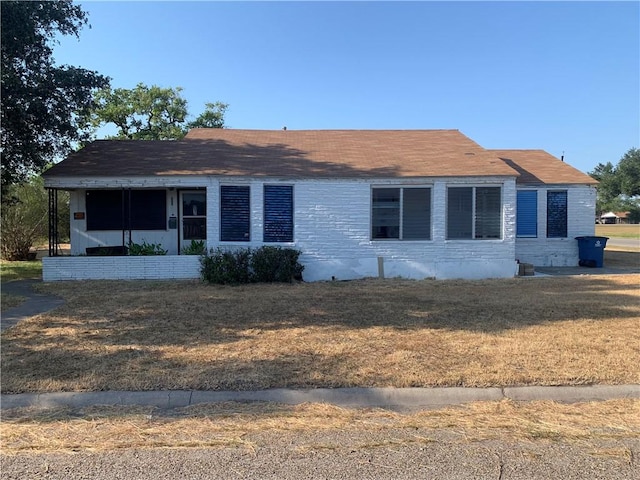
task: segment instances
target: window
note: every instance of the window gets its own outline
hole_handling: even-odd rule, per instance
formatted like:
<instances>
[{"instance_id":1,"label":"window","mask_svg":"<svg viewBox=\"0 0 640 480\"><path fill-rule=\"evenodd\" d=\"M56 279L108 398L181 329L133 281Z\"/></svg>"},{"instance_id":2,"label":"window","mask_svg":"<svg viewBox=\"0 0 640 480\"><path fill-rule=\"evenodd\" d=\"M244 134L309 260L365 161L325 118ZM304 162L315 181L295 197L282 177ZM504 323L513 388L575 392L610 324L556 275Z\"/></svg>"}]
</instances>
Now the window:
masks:
<instances>
[{"instance_id":1,"label":"window","mask_svg":"<svg viewBox=\"0 0 640 480\"><path fill-rule=\"evenodd\" d=\"M533 190L522 190L517 192L517 220L516 233L517 237L525 237L533 238L537 237L537 191Z\"/></svg>"},{"instance_id":2,"label":"window","mask_svg":"<svg viewBox=\"0 0 640 480\"><path fill-rule=\"evenodd\" d=\"M547 238L562 238L567 237L567 191L547 191Z\"/></svg>"},{"instance_id":3,"label":"window","mask_svg":"<svg viewBox=\"0 0 640 480\"><path fill-rule=\"evenodd\" d=\"M293 242L293 186L268 185L264 185L264 225L263 242Z\"/></svg>"},{"instance_id":4,"label":"window","mask_svg":"<svg viewBox=\"0 0 640 480\"><path fill-rule=\"evenodd\" d=\"M166 230L166 190L88 190L86 196L87 230Z\"/></svg>"},{"instance_id":5,"label":"window","mask_svg":"<svg viewBox=\"0 0 640 480\"><path fill-rule=\"evenodd\" d=\"M449 187L447 194L447 239L497 239L501 238L502 225L501 220L501 187Z\"/></svg>"},{"instance_id":6,"label":"window","mask_svg":"<svg viewBox=\"0 0 640 480\"><path fill-rule=\"evenodd\" d=\"M372 193L372 239L430 240L431 188L406 188L373 188Z\"/></svg>"},{"instance_id":7,"label":"window","mask_svg":"<svg viewBox=\"0 0 640 480\"><path fill-rule=\"evenodd\" d=\"M221 241L250 241L250 186L221 186Z\"/></svg>"}]
</instances>

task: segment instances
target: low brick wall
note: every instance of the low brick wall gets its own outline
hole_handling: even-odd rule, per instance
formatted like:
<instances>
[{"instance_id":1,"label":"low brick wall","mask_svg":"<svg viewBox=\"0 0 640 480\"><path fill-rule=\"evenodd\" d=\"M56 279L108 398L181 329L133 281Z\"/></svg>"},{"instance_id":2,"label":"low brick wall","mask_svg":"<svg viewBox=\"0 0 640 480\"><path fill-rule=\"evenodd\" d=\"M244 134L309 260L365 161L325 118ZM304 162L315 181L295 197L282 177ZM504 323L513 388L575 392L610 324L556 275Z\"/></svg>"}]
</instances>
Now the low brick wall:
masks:
<instances>
[{"instance_id":1,"label":"low brick wall","mask_svg":"<svg viewBox=\"0 0 640 480\"><path fill-rule=\"evenodd\" d=\"M200 265L199 256L191 255L169 255L165 256L115 256L93 257L88 256L68 257L46 257L42 259L43 265L43 280L46 282L66 280L122 280L145 279L196 279L200 277Z\"/></svg>"}]
</instances>

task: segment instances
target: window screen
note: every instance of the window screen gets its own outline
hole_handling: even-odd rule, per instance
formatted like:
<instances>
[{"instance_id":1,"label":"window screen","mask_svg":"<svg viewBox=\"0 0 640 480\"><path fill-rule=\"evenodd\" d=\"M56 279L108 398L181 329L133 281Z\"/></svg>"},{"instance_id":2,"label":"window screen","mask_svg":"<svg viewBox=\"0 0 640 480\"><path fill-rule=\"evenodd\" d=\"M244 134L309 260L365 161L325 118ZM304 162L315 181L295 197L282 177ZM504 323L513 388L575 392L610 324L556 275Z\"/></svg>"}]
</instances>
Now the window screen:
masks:
<instances>
[{"instance_id":1,"label":"window screen","mask_svg":"<svg viewBox=\"0 0 640 480\"><path fill-rule=\"evenodd\" d=\"M400 239L400 188L376 188L372 190L372 239Z\"/></svg>"},{"instance_id":2,"label":"window screen","mask_svg":"<svg viewBox=\"0 0 640 480\"><path fill-rule=\"evenodd\" d=\"M86 194L87 230L162 230L166 229L166 190L88 190Z\"/></svg>"},{"instance_id":3,"label":"window screen","mask_svg":"<svg viewBox=\"0 0 640 480\"><path fill-rule=\"evenodd\" d=\"M221 241L250 241L250 187L246 186L221 186Z\"/></svg>"},{"instance_id":4,"label":"window screen","mask_svg":"<svg viewBox=\"0 0 640 480\"><path fill-rule=\"evenodd\" d=\"M373 188L372 193L372 239L429 240L431 228L430 222L431 208L431 197L430 188Z\"/></svg>"},{"instance_id":5,"label":"window screen","mask_svg":"<svg viewBox=\"0 0 640 480\"><path fill-rule=\"evenodd\" d=\"M502 203L500 187L449 187L447 193L447 239L501 239L502 225Z\"/></svg>"},{"instance_id":6,"label":"window screen","mask_svg":"<svg viewBox=\"0 0 640 480\"><path fill-rule=\"evenodd\" d=\"M411 240L430 239L431 225L430 227L431 197L430 188L403 188L402 217L402 238L406 240Z\"/></svg>"},{"instance_id":7,"label":"window screen","mask_svg":"<svg viewBox=\"0 0 640 480\"><path fill-rule=\"evenodd\" d=\"M268 185L264 185L264 225L263 242L293 242L293 186Z\"/></svg>"},{"instance_id":8,"label":"window screen","mask_svg":"<svg viewBox=\"0 0 640 480\"><path fill-rule=\"evenodd\" d=\"M562 238L567 237L567 191L547 191L547 237L552 238Z\"/></svg>"},{"instance_id":9,"label":"window screen","mask_svg":"<svg viewBox=\"0 0 640 480\"><path fill-rule=\"evenodd\" d=\"M473 202L473 189L470 187L453 187L448 189L447 218L447 239L472 239Z\"/></svg>"},{"instance_id":10,"label":"window screen","mask_svg":"<svg viewBox=\"0 0 640 480\"><path fill-rule=\"evenodd\" d=\"M476 213L475 220L475 239L497 239L501 237L501 193L500 188L494 187L476 187L476 196L475 209Z\"/></svg>"}]
</instances>

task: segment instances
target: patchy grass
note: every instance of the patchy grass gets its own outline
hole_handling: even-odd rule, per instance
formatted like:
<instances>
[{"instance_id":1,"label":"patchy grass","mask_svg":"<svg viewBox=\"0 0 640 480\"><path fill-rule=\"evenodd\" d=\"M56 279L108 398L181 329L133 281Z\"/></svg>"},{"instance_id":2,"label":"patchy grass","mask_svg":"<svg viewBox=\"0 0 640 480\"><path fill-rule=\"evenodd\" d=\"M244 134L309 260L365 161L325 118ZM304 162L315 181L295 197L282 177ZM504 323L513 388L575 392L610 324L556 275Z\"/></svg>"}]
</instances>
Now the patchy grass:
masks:
<instances>
[{"instance_id":1,"label":"patchy grass","mask_svg":"<svg viewBox=\"0 0 640 480\"><path fill-rule=\"evenodd\" d=\"M1 312L17 306L21 304L25 301L26 297L16 295L1 293L1 299L0 297L1 305Z\"/></svg>"},{"instance_id":2,"label":"patchy grass","mask_svg":"<svg viewBox=\"0 0 640 480\"><path fill-rule=\"evenodd\" d=\"M7 393L30 392L169 389L244 390L283 387L372 387L463 386L621 384L638 382L640 358L640 294L637 275L530 278L484 281L428 281L374 280L284 285L252 285L237 287L211 287L198 282L73 282L44 285L43 290L65 297L66 304L52 312L28 319L2 334L2 392Z\"/></svg>"},{"instance_id":3,"label":"patchy grass","mask_svg":"<svg viewBox=\"0 0 640 480\"><path fill-rule=\"evenodd\" d=\"M636 267L640 266L640 251L628 251L631 247L627 247L623 252L622 248L614 250L610 250L607 246L604 252L604 267L617 267L622 268L631 266Z\"/></svg>"},{"instance_id":4,"label":"patchy grass","mask_svg":"<svg viewBox=\"0 0 640 480\"><path fill-rule=\"evenodd\" d=\"M0 277L2 282L25 279L42 278L42 263L40 260L30 261L12 261L0 260Z\"/></svg>"},{"instance_id":5,"label":"patchy grass","mask_svg":"<svg viewBox=\"0 0 640 480\"><path fill-rule=\"evenodd\" d=\"M327 434L331 432L350 433L383 432L394 445L431 442L446 432L449 440L462 442L497 439L569 441L616 440L640 437L640 401L629 399L567 405L546 401L519 403L509 401L472 403L463 406L401 414L379 409L349 409L323 404L305 404L296 406L268 403L230 403L206 404L166 411L151 407L91 407L83 409L16 409L3 411L3 427L1 431L3 454L30 452L94 450L109 450L129 448L156 448L236 446L252 449L270 435L293 432L297 434L323 432L324 445L306 444L299 434L297 448L346 448L343 442L333 445ZM593 454L620 456L630 455L628 450L618 448L607 452L598 451ZM348 448L369 448L376 445L348 445Z\"/></svg>"},{"instance_id":6,"label":"patchy grass","mask_svg":"<svg viewBox=\"0 0 640 480\"><path fill-rule=\"evenodd\" d=\"M640 239L640 225L636 224L617 224L613 225L599 224L595 224L595 235L600 236L604 236L614 238L629 238Z\"/></svg>"}]
</instances>

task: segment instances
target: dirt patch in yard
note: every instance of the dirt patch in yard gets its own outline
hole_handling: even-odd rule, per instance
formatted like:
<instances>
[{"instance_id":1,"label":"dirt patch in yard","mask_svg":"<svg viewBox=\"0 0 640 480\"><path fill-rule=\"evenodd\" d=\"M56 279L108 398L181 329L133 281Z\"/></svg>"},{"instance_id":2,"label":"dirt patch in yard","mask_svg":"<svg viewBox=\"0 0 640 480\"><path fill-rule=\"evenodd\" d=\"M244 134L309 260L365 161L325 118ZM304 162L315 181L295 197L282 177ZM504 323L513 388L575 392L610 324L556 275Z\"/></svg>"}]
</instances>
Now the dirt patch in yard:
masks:
<instances>
[{"instance_id":1,"label":"dirt patch in yard","mask_svg":"<svg viewBox=\"0 0 640 480\"><path fill-rule=\"evenodd\" d=\"M253 285L238 287L216 287L194 282L74 282L45 285L46 291L64 297L66 304L52 312L28 319L2 334L2 392L7 393L31 392L170 389L239 390L277 388L351 387L476 386L637 383L639 379L640 349L638 275L530 278L484 281L426 281L374 280L285 285Z\"/></svg>"}]
</instances>

